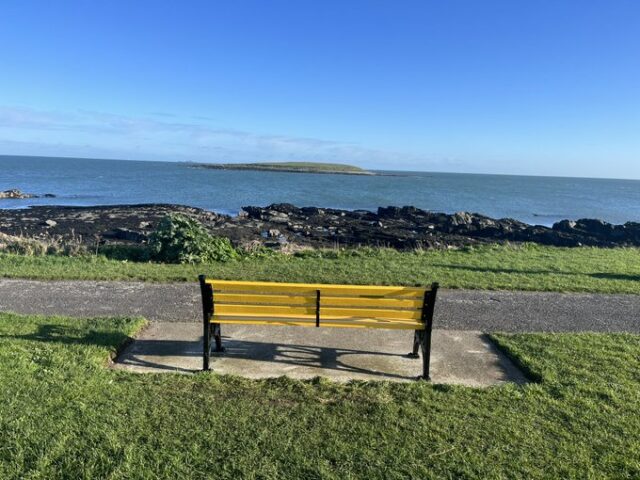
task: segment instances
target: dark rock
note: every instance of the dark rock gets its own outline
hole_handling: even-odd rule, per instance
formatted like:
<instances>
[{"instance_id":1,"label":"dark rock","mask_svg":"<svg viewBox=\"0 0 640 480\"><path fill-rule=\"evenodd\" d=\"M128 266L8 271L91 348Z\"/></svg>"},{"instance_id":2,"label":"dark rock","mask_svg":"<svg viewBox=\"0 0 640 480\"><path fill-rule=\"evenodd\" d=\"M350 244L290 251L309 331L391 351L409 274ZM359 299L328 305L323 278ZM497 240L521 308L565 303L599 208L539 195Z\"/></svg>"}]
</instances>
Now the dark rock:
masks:
<instances>
[{"instance_id":1,"label":"dark rock","mask_svg":"<svg viewBox=\"0 0 640 480\"><path fill-rule=\"evenodd\" d=\"M576 222L571 220L563 220L554 224L553 223L552 229L556 231L558 231L572 233L575 231L576 226Z\"/></svg>"},{"instance_id":2,"label":"dark rock","mask_svg":"<svg viewBox=\"0 0 640 480\"><path fill-rule=\"evenodd\" d=\"M142 243L148 240L148 236L140 232L122 228L117 228L112 232L107 234L104 236L136 243Z\"/></svg>"},{"instance_id":3,"label":"dark rock","mask_svg":"<svg viewBox=\"0 0 640 480\"><path fill-rule=\"evenodd\" d=\"M262 219L261 215L262 215L263 210L261 207L245 206L247 207L242 207L242 210L248 218L258 219Z\"/></svg>"},{"instance_id":4,"label":"dark rock","mask_svg":"<svg viewBox=\"0 0 640 480\"><path fill-rule=\"evenodd\" d=\"M300 209L291 204L285 203L281 203L279 204L273 204L267 208L272 211L284 214L298 214L300 211Z\"/></svg>"},{"instance_id":5,"label":"dark rock","mask_svg":"<svg viewBox=\"0 0 640 480\"><path fill-rule=\"evenodd\" d=\"M591 235L601 236L606 237L612 234L614 230L614 226L612 224L605 222L601 220L593 219L581 219L576 222L576 229Z\"/></svg>"},{"instance_id":6,"label":"dark rock","mask_svg":"<svg viewBox=\"0 0 640 480\"><path fill-rule=\"evenodd\" d=\"M377 211L378 217L383 218L400 218L402 215L402 209L399 207L389 206L387 207L379 207Z\"/></svg>"}]
</instances>

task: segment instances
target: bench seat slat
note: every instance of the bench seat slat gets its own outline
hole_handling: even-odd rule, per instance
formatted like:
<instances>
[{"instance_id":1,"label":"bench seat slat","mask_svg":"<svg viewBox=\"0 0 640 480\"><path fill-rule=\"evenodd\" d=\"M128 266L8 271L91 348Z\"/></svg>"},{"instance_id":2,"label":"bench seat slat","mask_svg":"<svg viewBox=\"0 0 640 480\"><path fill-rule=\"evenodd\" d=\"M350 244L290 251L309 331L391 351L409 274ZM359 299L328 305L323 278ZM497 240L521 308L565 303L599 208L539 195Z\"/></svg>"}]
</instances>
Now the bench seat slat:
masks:
<instances>
[{"instance_id":1,"label":"bench seat slat","mask_svg":"<svg viewBox=\"0 0 640 480\"><path fill-rule=\"evenodd\" d=\"M215 304L214 310L215 314L222 315L256 315L260 316L299 315L307 315L315 317L316 311L315 306L283 306L261 305L237 304ZM403 310L360 308L320 307L320 320L331 317L352 317L356 318L367 317L375 317L399 319L408 319L417 320L421 318L421 311L417 310Z\"/></svg>"},{"instance_id":2,"label":"bench seat slat","mask_svg":"<svg viewBox=\"0 0 640 480\"><path fill-rule=\"evenodd\" d=\"M393 329L416 330L424 329L424 324L416 321L392 319L374 318L364 318L332 317L320 321L320 325L326 327L359 328L372 328ZM226 324L282 325L288 325L314 327L316 326L315 317L280 316L275 317L214 315L212 321L217 323Z\"/></svg>"},{"instance_id":3,"label":"bench seat slat","mask_svg":"<svg viewBox=\"0 0 640 480\"><path fill-rule=\"evenodd\" d=\"M211 284L215 294L217 292L240 293L244 292L249 293L278 293L287 295L291 293L312 295L316 293L317 289L321 291L321 296L328 295L361 297L371 296L376 297L403 297L420 298L424 295L425 289L423 288L388 286L368 286L346 285L318 284L280 283L207 280L207 283Z\"/></svg>"}]
</instances>

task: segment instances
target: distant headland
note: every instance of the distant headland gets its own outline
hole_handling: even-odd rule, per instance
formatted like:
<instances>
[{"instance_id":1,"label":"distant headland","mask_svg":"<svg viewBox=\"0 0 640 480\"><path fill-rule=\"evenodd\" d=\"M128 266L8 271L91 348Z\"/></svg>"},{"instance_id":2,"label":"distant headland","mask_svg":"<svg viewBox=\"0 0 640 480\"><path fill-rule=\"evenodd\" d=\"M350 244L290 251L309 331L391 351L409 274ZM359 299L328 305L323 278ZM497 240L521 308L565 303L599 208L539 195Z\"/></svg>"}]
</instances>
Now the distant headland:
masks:
<instances>
[{"instance_id":1,"label":"distant headland","mask_svg":"<svg viewBox=\"0 0 640 480\"><path fill-rule=\"evenodd\" d=\"M268 171L302 173L327 174L362 175L379 175L379 174L365 170L359 167L345 164L331 163L305 162L276 162L264 163L236 163L214 164L199 164L192 165L197 168L233 170L245 170Z\"/></svg>"}]
</instances>

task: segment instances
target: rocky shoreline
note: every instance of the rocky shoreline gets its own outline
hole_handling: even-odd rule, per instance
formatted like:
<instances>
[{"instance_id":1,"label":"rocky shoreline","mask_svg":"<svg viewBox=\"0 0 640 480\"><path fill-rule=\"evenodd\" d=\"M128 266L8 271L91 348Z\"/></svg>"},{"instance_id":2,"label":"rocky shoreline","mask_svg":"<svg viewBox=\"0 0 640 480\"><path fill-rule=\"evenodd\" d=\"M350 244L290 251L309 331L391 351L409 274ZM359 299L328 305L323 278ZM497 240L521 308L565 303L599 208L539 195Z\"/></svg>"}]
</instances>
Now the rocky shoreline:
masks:
<instances>
[{"instance_id":1,"label":"rocky shoreline","mask_svg":"<svg viewBox=\"0 0 640 480\"><path fill-rule=\"evenodd\" d=\"M144 244L159 221L169 213L181 213L198 219L212 234L227 237L237 246L263 245L271 248L322 247L355 247L359 246L388 247L403 250L419 248L447 248L490 243L531 242L546 245L574 247L581 246L614 247L619 246L640 246L640 223L632 222L617 226L593 218L574 221L564 220L549 227L531 225L511 219L494 219L483 215L461 212L453 214L435 213L412 207L380 207L376 212L361 210L352 211L312 207L299 208L289 204L276 204L265 207L247 206L236 216L223 215L197 208L175 205L145 204L89 207L37 206L29 208L0 210L0 233L37 239L54 238L63 241L72 240L86 245L107 244Z\"/></svg>"}]
</instances>

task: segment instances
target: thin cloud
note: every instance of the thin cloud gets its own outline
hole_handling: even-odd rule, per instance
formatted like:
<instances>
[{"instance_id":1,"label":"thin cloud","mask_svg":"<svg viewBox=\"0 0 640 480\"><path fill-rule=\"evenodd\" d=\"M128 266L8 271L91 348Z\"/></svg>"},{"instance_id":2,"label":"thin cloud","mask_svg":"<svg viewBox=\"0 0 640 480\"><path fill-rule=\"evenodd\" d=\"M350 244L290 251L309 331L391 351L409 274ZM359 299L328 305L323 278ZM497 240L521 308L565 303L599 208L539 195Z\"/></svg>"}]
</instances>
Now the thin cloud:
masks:
<instances>
[{"instance_id":1,"label":"thin cloud","mask_svg":"<svg viewBox=\"0 0 640 480\"><path fill-rule=\"evenodd\" d=\"M108 153L129 158L143 157L147 159L209 161L214 162L295 160L306 161L329 161L355 163L372 168L393 164L414 165L424 167L426 163L434 164L422 156L367 148L357 144L323 139L272 134L259 134L235 129L214 127L204 122L184 122L157 118L134 117L96 111L82 110L71 112L43 111L22 107L0 106L0 146L21 145L20 154L28 147L52 155L74 155L80 152L84 155L91 156L91 151ZM167 113L163 118L174 118Z\"/></svg>"}]
</instances>

